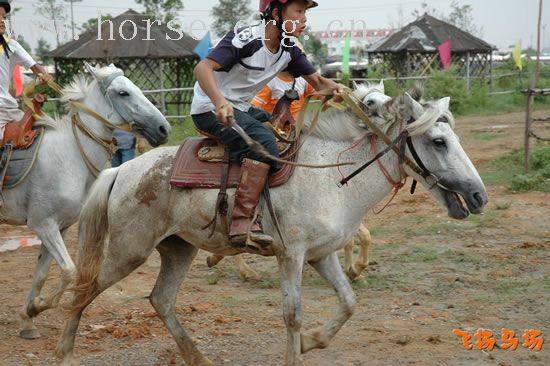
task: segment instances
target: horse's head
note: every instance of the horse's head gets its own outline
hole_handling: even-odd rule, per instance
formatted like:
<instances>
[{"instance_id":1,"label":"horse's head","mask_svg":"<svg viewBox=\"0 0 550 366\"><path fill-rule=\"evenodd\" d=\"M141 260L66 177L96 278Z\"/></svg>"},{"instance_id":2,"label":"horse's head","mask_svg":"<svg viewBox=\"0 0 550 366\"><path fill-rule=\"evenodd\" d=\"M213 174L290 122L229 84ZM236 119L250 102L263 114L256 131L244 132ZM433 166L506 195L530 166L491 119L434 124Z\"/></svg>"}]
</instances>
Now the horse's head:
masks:
<instances>
[{"instance_id":1,"label":"horse's head","mask_svg":"<svg viewBox=\"0 0 550 366\"><path fill-rule=\"evenodd\" d=\"M362 84L358 84L353 80L354 94L362 103L361 106L369 118L373 118L380 117L378 112L382 106L386 103L391 100L391 97L385 95L385 90L383 80L381 80L379 84L368 83Z\"/></svg>"},{"instance_id":2,"label":"horse's head","mask_svg":"<svg viewBox=\"0 0 550 366\"><path fill-rule=\"evenodd\" d=\"M443 98L438 101L427 103L424 107L407 93L399 98L401 117L409 121L407 128L411 136L409 145L407 149L407 156L432 175L425 178L407 168L407 173L423 184L436 199L448 209L448 215L453 218L460 219L466 218L470 212L476 214L481 213L488 200L487 192L479 174L460 144L459 139L453 130L454 124L454 119L449 109L449 98ZM466 204L467 208L462 204L460 196ZM434 184L435 178L438 184Z\"/></svg>"},{"instance_id":3,"label":"horse's head","mask_svg":"<svg viewBox=\"0 0 550 366\"><path fill-rule=\"evenodd\" d=\"M143 136L153 147L167 142L171 128L167 120L157 108L147 99L139 88L134 83L124 76L123 70L117 68L112 64L106 67L98 68L86 64L87 69L97 82L101 92L112 106L114 112L110 117L110 122L116 125L121 125L127 122L131 124L133 132Z\"/></svg>"}]
</instances>

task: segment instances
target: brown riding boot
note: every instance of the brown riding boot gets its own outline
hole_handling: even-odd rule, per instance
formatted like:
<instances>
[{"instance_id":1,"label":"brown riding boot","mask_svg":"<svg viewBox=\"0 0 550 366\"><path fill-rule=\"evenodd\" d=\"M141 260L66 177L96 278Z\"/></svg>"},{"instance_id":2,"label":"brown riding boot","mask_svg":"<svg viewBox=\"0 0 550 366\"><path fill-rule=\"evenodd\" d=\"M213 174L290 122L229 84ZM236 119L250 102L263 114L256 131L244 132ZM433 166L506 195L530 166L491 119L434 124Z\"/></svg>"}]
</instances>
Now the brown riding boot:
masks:
<instances>
[{"instance_id":1,"label":"brown riding boot","mask_svg":"<svg viewBox=\"0 0 550 366\"><path fill-rule=\"evenodd\" d=\"M229 237L231 245L236 246L243 246L248 245L252 246L265 247L273 243L273 238L263 232L261 225L257 220L251 224L257 206L262 192L266 183L270 167L269 165L261 162L250 159L244 159L241 168L240 182L235 195L235 202L232 214ZM247 236L250 238L247 243ZM247 233L250 228L250 234Z\"/></svg>"}]
</instances>

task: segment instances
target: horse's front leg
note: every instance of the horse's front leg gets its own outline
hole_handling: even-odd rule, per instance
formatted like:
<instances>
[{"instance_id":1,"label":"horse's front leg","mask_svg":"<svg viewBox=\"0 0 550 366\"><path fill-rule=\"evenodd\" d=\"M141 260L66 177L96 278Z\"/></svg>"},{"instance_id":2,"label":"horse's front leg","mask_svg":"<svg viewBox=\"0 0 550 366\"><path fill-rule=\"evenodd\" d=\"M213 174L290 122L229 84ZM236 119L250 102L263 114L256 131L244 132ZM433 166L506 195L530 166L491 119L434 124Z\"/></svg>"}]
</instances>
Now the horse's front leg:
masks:
<instances>
[{"instance_id":1,"label":"horse's front leg","mask_svg":"<svg viewBox=\"0 0 550 366\"><path fill-rule=\"evenodd\" d=\"M319 261L310 263L317 271L320 275L330 283L335 290L339 300L339 306L335 315L324 325L318 328L305 332L301 337L301 351L304 353L315 348L323 348L327 347L330 341L343 325L351 316L353 313L356 301L355 296L348 281L345 276L338 260L337 253L333 253L324 258Z\"/></svg>"},{"instance_id":2,"label":"horse's front leg","mask_svg":"<svg viewBox=\"0 0 550 366\"><path fill-rule=\"evenodd\" d=\"M370 232L367 227L362 223L356 235L359 237L360 245L360 255L358 259L352 268L353 272L349 271L348 276L351 280L356 280L362 277L362 273L367 267L369 262L368 255L368 250L372 240Z\"/></svg>"},{"instance_id":3,"label":"horse's front leg","mask_svg":"<svg viewBox=\"0 0 550 366\"><path fill-rule=\"evenodd\" d=\"M302 321L301 306L301 290L303 263L303 254L291 256L287 254L283 257L278 257L280 273L283 308L283 315L287 331L287 345L285 359L285 365L290 366L298 366L303 364L301 356L301 346L300 333Z\"/></svg>"},{"instance_id":4,"label":"horse's front leg","mask_svg":"<svg viewBox=\"0 0 550 366\"><path fill-rule=\"evenodd\" d=\"M34 318L37 314L33 311L29 313L29 309L34 309L34 301L40 293L41 290L46 280L53 258L50 254L45 246L41 246L39 256L34 270L31 288L26 301L21 310L20 315L22 321L20 335L23 339L35 339L40 337L40 334L34 324Z\"/></svg>"},{"instance_id":5,"label":"horse's front leg","mask_svg":"<svg viewBox=\"0 0 550 366\"><path fill-rule=\"evenodd\" d=\"M33 287L23 308L21 315L23 322L23 328L20 334L23 338L36 338L40 336L33 323L33 318L43 311L57 306L65 290L73 280L75 269L74 263L70 257L64 243L62 235L55 223L50 223L38 226L29 221L28 225L38 236L42 242L41 256L38 261L33 277L37 277L33 282ZM43 285L50 266L52 257L56 260L62 270L59 286L54 292L44 297L40 296L40 290Z\"/></svg>"}]
</instances>

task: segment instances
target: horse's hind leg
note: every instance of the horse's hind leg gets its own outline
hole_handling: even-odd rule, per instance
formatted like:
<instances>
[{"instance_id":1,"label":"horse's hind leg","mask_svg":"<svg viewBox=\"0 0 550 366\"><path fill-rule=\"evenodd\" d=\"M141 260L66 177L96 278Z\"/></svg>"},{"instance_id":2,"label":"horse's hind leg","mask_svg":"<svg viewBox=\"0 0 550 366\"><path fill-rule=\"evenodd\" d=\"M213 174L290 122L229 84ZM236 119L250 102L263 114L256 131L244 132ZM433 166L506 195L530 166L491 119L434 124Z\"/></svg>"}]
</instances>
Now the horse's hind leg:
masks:
<instances>
[{"instance_id":1,"label":"horse's hind leg","mask_svg":"<svg viewBox=\"0 0 550 366\"><path fill-rule=\"evenodd\" d=\"M175 312L175 304L178 290L191 264L197 253L198 249L176 236L172 236L163 240L157 247L161 257L161 269L154 288L150 296L150 301L160 317L174 338L178 346L187 365L200 366L212 364L210 360L203 355L197 348L177 319Z\"/></svg>"},{"instance_id":2,"label":"horse's hind leg","mask_svg":"<svg viewBox=\"0 0 550 366\"><path fill-rule=\"evenodd\" d=\"M98 295L133 272L136 268L143 264L151 253L154 248L155 240L149 240L145 235L141 235L142 242L134 238L121 241L117 240L118 238L112 236L104 259L99 268L95 285L91 283L80 283L77 281L74 286L75 290L75 296L72 303L73 308L69 318L65 323L64 330L56 348L56 356L62 359L62 365L79 365L78 359L73 355L75 338L83 311ZM153 244L149 247L144 244L149 242ZM75 277L79 278L81 268ZM135 236L139 236L138 232Z\"/></svg>"},{"instance_id":3,"label":"horse's hind leg","mask_svg":"<svg viewBox=\"0 0 550 366\"><path fill-rule=\"evenodd\" d=\"M310 263L324 279L325 279L332 285L335 290L339 300L339 307L336 314L324 326L310 330L301 335L301 351L304 353L315 348L323 348L327 347L329 342L353 313L356 301L355 296L343 272L337 257L337 253L335 252L317 262Z\"/></svg>"}]
</instances>

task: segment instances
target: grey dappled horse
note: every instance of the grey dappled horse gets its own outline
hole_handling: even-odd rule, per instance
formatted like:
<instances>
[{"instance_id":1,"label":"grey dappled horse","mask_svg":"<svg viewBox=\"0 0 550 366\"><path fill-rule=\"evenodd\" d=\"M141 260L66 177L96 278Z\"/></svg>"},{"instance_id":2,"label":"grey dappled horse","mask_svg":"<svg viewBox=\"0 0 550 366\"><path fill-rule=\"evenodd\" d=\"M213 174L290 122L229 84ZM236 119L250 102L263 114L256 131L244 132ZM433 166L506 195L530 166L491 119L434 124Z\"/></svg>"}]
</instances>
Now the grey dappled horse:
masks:
<instances>
[{"instance_id":1,"label":"grey dappled horse","mask_svg":"<svg viewBox=\"0 0 550 366\"><path fill-rule=\"evenodd\" d=\"M20 314L23 322L20 335L24 338L38 338L40 334L34 325L33 318L46 309L56 307L64 290L73 279L75 266L67 251L63 237L69 227L76 222L88 191L95 179L85 159L97 169L102 169L110 156L106 148L79 129L77 142L72 127L72 114L79 116L82 123L96 138L109 143L112 139L112 128L70 103L78 101L116 126L130 121L134 131L142 135L154 146L166 142L171 127L159 110L147 100L139 88L123 75L123 71L111 65L100 69L87 66L94 79L90 80L83 76L77 76L71 85L64 89L62 101L67 102L70 109L69 114L56 120L47 117L41 122L47 126L34 166L26 178L18 185L11 189L3 189L3 205L0 209L0 218L9 224L26 225L35 232L42 242L40 254L34 271L31 290ZM58 290L44 297L39 296L53 259L59 264L62 272ZM80 151L78 140L83 147Z\"/></svg>"},{"instance_id":2,"label":"grey dappled horse","mask_svg":"<svg viewBox=\"0 0 550 366\"><path fill-rule=\"evenodd\" d=\"M56 351L66 365L75 363L74 342L82 312L99 294L128 275L146 260L155 248L161 254L161 270L149 299L177 343L187 365L210 365L211 361L199 351L176 317L175 306L177 292L198 250L203 249L215 254L232 255L245 251L230 246L222 227L209 239L209 231L200 229L210 220L218 192L210 189L172 189L169 183L171 167L178 147L169 147L154 150L118 168L105 170L94 185L82 211L79 255L73 312L67 321ZM392 190L392 186L375 163L341 188L336 184L342 177L337 169L297 169L285 185L271 189L271 196L286 242L286 248L276 236L274 244L260 254L276 256L279 265L284 319L287 331L286 365L302 365L301 354L315 348L324 348L352 314L355 306L355 296L338 261L337 253L358 229L365 214ZM480 213L488 201L485 188L475 168L463 150L453 130L454 120L448 109L449 98L445 98L424 107L406 94L373 113L373 121L394 139L403 127L410 132L413 144L423 164L439 181L427 180L407 166L400 166L398 156L391 151L380 159L394 180L399 180L401 169L424 185L431 195L447 209L449 216L461 219L471 213ZM315 131L305 142L300 152L299 162L312 164L336 160L337 155L366 134L362 121L352 112L335 110L323 114ZM312 265L335 289L339 302L335 315L323 326L302 333L301 280L304 263ZM372 157L371 142L367 141L342 156L341 160L361 162ZM263 216L266 232L276 233L266 209ZM344 174L350 173L354 167L341 168ZM412 158L409 148L405 153Z\"/></svg>"}]
</instances>

